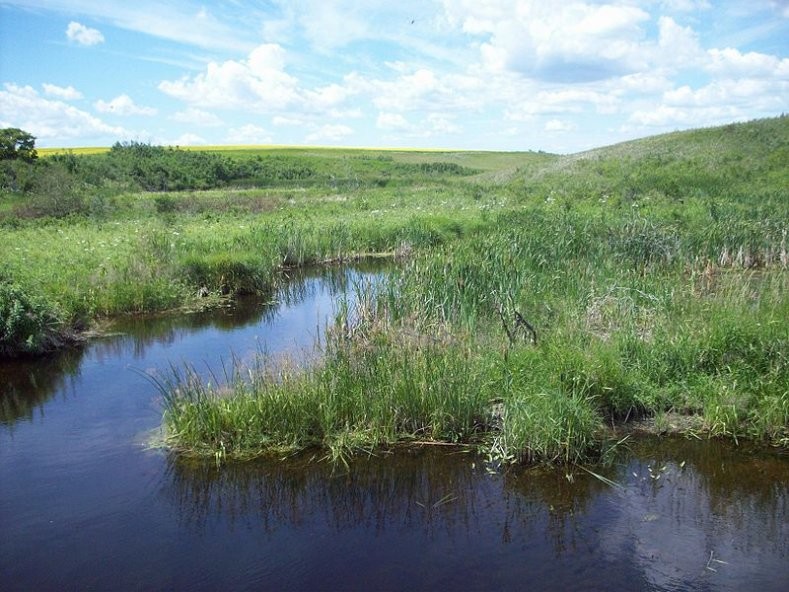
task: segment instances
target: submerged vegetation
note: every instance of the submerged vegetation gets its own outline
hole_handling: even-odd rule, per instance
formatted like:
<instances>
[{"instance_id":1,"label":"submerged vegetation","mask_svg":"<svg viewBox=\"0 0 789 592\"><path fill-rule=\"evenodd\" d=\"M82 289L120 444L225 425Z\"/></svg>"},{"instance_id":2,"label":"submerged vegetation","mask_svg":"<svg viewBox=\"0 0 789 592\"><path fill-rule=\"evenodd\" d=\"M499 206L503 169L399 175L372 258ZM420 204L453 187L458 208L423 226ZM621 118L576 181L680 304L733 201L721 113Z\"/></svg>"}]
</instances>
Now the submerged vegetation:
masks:
<instances>
[{"instance_id":1,"label":"submerged vegetation","mask_svg":"<svg viewBox=\"0 0 789 592\"><path fill-rule=\"evenodd\" d=\"M318 446L334 458L405 442L479 445L493 463L544 460L576 462L600 456L619 437L610 427L633 419L655 418L660 428L682 417L684 429L696 434L763 439L785 448L789 443L789 167L789 119L785 117L646 139L575 155L389 152L303 149L297 150L193 152L120 144L105 154L48 156L7 167L0 213L3 236L0 263L0 354L40 351L58 344L57 337L105 316L211 304L241 292L269 293L284 268L378 253L397 253L400 261L384 283L359 289L358 305L341 309L323 344L321 361L305 368L260 359L254 368L235 367L223 384L205 382L185 368L164 380L166 439L179 451L223 458L289 453Z\"/></svg>"}]
</instances>

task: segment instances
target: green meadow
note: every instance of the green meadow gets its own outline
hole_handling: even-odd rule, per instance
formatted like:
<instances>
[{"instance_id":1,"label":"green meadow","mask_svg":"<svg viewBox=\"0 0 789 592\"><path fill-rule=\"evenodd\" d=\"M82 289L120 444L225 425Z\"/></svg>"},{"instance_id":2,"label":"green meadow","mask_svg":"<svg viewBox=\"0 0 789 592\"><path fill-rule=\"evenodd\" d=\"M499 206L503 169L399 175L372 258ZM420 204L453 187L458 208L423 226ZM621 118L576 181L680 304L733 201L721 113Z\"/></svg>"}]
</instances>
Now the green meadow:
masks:
<instances>
[{"instance_id":1,"label":"green meadow","mask_svg":"<svg viewBox=\"0 0 789 592\"><path fill-rule=\"evenodd\" d=\"M262 357L253 368L234 368L224 386L203 382L187 367L162 380L166 441L178 451L224 459L289 453L316 448L332 459L412 442L475 446L496 463L545 461L580 462L603 457L622 437L615 429L638 420L658 431L680 430L701 437L751 438L784 447L789 446L789 118L783 117L648 138L574 155L272 147L181 150L122 143L101 153L55 152L30 163L3 163L0 222L0 355L33 355L68 345L120 315L213 307L246 292L269 296L289 267L341 263L368 256L391 256L393 269L384 282L361 290L356 308L345 307L328 333L319 362L307 368L274 364Z\"/></svg>"}]
</instances>

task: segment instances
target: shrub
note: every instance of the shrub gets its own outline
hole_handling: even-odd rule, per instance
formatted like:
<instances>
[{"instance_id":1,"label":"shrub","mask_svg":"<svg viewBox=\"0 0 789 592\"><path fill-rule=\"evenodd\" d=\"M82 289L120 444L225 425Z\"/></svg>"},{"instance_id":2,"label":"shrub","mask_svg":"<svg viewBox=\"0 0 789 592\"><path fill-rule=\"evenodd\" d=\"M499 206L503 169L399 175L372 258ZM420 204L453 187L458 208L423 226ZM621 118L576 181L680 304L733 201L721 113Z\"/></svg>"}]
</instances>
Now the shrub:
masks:
<instances>
[{"instance_id":1,"label":"shrub","mask_svg":"<svg viewBox=\"0 0 789 592\"><path fill-rule=\"evenodd\" d=\"M61 340L60 332L62 324L57 313L41 299L30 295L22 288L16 284L0 280L0 357L19 353L40 353L52 349L58 345Z\"/></svg>"}]
</instances>

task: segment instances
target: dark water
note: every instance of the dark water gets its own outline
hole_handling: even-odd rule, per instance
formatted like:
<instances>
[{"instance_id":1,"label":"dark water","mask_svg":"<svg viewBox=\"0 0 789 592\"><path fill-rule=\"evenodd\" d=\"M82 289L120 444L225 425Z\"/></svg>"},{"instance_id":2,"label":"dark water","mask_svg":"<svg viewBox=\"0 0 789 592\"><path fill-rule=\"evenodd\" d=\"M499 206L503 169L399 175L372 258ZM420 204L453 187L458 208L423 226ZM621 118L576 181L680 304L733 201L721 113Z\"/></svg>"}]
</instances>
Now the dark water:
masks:
<instances>
[{"instance_id":1,"label":"dark water","mask_svg":"<svg viewBox=\"0 0 789 592\"><path fill-rule=\"evenodd\" d=\"M167 368L170 363L190 362L216 373L232 353L243 359L260 350L305 355L338 294L355 282L376 276L368 271L335 271L296 280L275 307L251 303L217 313L135 321L118 328L124 335L96 341L80 352L70 352L44 361L0 364L0 590L248 590L426 589L605 590L789 590L789 457L716 442L675 439L634 441L629 452L611 467L593 469L619 485L611 486L577 468L572 471L531 468L490 475L479 457L426 448L355 460L347 469L297 458L284 463L256 462L223 466L184 460L144 446L162 418L156 389L139 371Z\"/></svg>"}]
</instances>

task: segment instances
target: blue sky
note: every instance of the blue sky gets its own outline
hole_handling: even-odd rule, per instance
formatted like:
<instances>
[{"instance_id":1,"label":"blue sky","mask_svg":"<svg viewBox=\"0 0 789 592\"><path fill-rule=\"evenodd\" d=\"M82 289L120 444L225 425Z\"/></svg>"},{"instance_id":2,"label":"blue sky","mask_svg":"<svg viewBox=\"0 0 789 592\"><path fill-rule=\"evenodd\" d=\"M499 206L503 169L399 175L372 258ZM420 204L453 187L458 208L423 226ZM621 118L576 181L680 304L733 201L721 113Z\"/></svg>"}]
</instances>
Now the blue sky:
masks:
<instances>
[{"instance_id":1,"label":"blue sky","mask_svg":"<svg viewBox=\"0 0 789 592\"><path fill-rule=\"evenodd\" d=\"M346 0L190 1L0 0L0 127L21 127L37 136L37 146L108 146L121 139L176 145L265 144L534 150L567 153L663 132L789 113L789 0L716 1L712 0L553 0Z\"/></svg>"}]
</instances>

